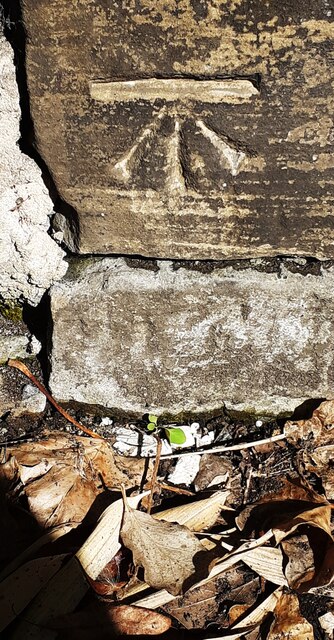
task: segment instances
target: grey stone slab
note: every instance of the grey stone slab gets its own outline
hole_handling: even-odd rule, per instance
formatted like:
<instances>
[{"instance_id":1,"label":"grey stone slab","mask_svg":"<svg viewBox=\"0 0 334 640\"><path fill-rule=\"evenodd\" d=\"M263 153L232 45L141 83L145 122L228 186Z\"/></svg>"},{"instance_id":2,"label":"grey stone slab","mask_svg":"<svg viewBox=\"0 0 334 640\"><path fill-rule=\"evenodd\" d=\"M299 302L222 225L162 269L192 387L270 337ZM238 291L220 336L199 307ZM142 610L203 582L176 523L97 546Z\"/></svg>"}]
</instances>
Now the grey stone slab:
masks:
<instances>
[{"instance_id":1,"label":"grey stone slab","mask_svg":"<svg viewBox=\"0 0 334 640\"><path fill-rule=\"evenodd\" d=\"M334 67L332 61L333 15L327 0L308 2L293 0L223 2L216 0L144 0L124 2L49 0L22 0L27 35L27 66L31 105L38 147L52 173L61 196L74 210L62 224L69 247L82 253L133 254L166 258L213 259L278 255L312 255L322 259L334 257L333 154L333 90Z\"/></svg>"},{"instance_id":2,"label":"grey stone slab","mask_svg":"<svg viewBox=\"0 0 334 640\"><path fill-rule=\"evenodd\" d=\"M303 261L284 261L277 272L264 272L250 268L235 271L231 266L217 268L208 273L182 268L175 270L175 263L160 261L150 270L138 267L137 261L120 259L100 258L74 264L65 280L54 285L51 290L51 304L53 325L50 387L57 400L67 401L74 400L142 414L149 410L158 414L191 412L196 414L217 409L224 405L239 410L273 413L292 410L307 398L333 397L334 379L334 268L320 268L308 273L303 268Z\"/></svg>"}]
</instances>

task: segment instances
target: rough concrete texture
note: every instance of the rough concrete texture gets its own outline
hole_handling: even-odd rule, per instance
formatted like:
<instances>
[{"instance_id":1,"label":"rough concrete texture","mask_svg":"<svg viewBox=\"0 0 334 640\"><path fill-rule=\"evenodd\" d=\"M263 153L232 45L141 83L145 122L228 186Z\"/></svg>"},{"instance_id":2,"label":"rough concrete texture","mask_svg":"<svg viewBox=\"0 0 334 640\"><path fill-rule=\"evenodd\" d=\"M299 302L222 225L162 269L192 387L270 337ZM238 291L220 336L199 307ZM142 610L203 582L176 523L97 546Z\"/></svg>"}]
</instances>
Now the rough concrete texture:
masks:
<instances>
[{"instance_id":1,"label":"rough concrete texture","mask_svg":"<svg viewBox=\"0 0 334 640\"><path fill-rule=\"evenodd\" d=\"M13 52L8 42L0 34L0 144L1 148L0 171L0 295L6 300L24 299L33 305L38 303L46 289L57 279L65 274L67 265L64 259L65 254L48 234L53 205L42 179L40 170L34 161L20 151L18 144L20 136L19 126L20 118L19 96L13 60Z\"/></svg>"},{"instance_id":2,"label":"rough concrete texture","mask_svg":"<svg viewBox=\"0 0 334 640\"><path fill-rule=\"evenodd\" d=\"M332 398L334 385L334 268L322 269L319 276L289 272L284 265L279 273L263 273L250 269L237 271L230 267L218 268L207 274L183 268L174 271L172 262L159 262L157 271L131 267L136 261L102 258L89 262L80 260L63 281L54 285L51 290L53 328L50 387L56 398L65 401L75 400L142 414L149 410L157 414L191 412L196 414L217 409L223 405L239 410L273 413L291 411L307 398Z\"/></svg>"},{"instance_id":3,"label":"rough concrete texture","mask_svg":"<svg viewBox=\"0 0 334 640\"><path fill-rule=\"evenodd\" d=\"M264 3L257 0L130 0L125 2L44 0L22 0L27 34L27 68L32 110L39 149L51 170L61 196L79 213L66 233L73 235L70 245L82 253L131 254L170 258L211 259L281 255L310 255L323 259L334 257L333 144L333 73L332 46L334 13L328 0L273 0Z\"/></svg>"}]
</instances>

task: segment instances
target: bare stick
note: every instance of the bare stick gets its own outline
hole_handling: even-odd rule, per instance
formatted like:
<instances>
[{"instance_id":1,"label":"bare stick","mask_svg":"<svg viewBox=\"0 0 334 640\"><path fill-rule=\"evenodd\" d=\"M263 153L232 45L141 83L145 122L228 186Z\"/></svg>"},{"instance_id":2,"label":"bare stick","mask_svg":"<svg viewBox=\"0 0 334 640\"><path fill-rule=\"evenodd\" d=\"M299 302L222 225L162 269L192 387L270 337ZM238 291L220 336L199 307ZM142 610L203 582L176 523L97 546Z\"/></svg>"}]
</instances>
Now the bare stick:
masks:
<instances>
[{"instance_id":1,"label":"bare stick","mask_svg":"<svg viewBox=\"0 0 334 640\"><path fill-rule=\"evenodd\" d=\"M258 446L282 440L286 438L285 434L279 434L268 438L264 439L247 443L242 443L237 445L233 445L228 447L216 447L199 451L199 450L188 452L176 454L166 455L161 456L161 459L172 459L196 454L202 455L208 453L215 453L241 450Z\"/></svg>"},{"instance_id":2,"label":"bare stick","mask_svg":"<svg viewBox=\"0 0 334 640\"><path fill-rule=\"evenodd\" d=\"M148 500L147 513L150 514L153 502L153 497L155 489L157 478L160 460L161 458L162 442L161 438L157 435L156 437L157 441L157 447L155 460L152 474L150 494Z\"/></svg>"},{"instance_id":3,"label":"bare stick","mask_svg":"<svg viewBox=\"0 0 334 640\"><path fill-rule=\"evenodd\" d=\"M49 401L64 418L91 437L95 438L104 439L103 437L87 428L77 421L58 404L47 390L37 379L28 368L26 365L18 360L13 359L9 359L7 363L9 366L15 368L19 370L30 379L33 383L46 397Z\"/></svg>"},{"instance_id":4,"label":"bare stick","mask_svg":"<svg viewBox=\"0 0 334 640\"><path fill-rule=\"evenodd\" d=\"M162 489L170 491L179 494L190 496L195 496L195 493L178 487L163 483L159 482L155 483Z\"/></svg>"}]
</instances>

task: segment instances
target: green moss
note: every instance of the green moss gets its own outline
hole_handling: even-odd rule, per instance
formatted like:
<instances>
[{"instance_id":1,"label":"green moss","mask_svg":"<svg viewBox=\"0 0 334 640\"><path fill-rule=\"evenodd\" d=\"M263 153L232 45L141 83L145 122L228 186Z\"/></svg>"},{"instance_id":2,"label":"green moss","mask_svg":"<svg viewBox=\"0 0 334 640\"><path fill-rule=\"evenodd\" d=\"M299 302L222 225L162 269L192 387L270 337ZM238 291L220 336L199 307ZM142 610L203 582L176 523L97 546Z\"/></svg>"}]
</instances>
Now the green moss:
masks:
<instances>
[{"instance_id":1,"label":"green moss","mask_svg":"<svg viewBox=\"0 0 334 640\"><path fill-rule=\"evenodd\" d=\"M15 323L19 323L23 320L22 316L23 312L22 306L13 303L13 302L0 299L0 314L2 317Z\"/></svg>"},{"instance_id":2,"label":"green moss","mask_svg":"<svg viewBox=\"0 0 334 640\"><path fill-rule=\"evenodd\" d=\"M79 276L83 273L87 267L91 265L104 259L104 258L95 256L91 257L85 257L71 257L67 259L68 265L68 269L65 275L64 280L77 280Z\"/></svg>"}]
</instances>

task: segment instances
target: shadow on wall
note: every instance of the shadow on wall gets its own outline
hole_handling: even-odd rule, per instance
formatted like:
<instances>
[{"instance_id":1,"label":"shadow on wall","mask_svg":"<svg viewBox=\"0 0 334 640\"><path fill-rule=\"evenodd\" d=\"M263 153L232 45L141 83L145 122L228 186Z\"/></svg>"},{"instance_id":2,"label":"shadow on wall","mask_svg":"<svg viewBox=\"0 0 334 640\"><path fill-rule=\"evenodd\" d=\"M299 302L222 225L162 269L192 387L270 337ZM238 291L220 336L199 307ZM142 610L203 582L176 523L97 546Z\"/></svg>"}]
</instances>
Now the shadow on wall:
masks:
<instances>
[{"instance_id":1,"label":"shadow on wall","mask_svg":"<svg viewBox=\"0 0 334 640\"><path fill-rule=\"evenodd\" d=\"M47 166L39 154L35 144L35 134L33 121L31 117L29 95L25 63L26 43L26 36L22 14L20 0L0 0L0 23L3 22L3 31L6 38L13 48L17 83L19 92L21 113L19 146L22 152L32 158L41 170L43 180L48 190L56 211L62 214L68 222L70 229L73 229L73 235L75 238L78 234L78 217L76 211L61 198Z\"/></svg>"}]
</instances>

